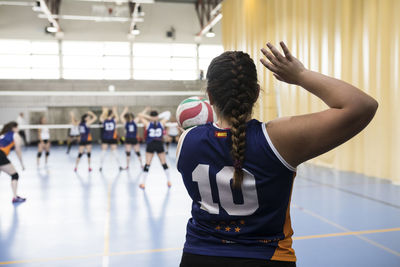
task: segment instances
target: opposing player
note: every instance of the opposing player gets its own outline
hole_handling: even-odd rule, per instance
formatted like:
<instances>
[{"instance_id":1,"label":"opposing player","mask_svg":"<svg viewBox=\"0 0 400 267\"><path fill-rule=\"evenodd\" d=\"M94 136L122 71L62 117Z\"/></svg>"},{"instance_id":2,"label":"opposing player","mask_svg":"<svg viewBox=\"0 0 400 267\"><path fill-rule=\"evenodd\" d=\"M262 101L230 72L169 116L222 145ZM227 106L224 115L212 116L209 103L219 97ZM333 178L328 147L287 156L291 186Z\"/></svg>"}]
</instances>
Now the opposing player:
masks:
<instances>
[{"instance_id":1,"label":"opposing player","mask_svg":"<svg viewBox=\"0 0 400 267\"><path fill-rule=\"evenodd\" d=\"M374 99L351 85L346 83L306 69L300 61L291 55L285 44L281 43L285 55L281 54L274 46L268 44L269 51L262 49L269 61L263 58L261 62L271 71L278 80L288 83L298 85L323 100L330 107L325 111L298 116L276 119L266 123L251 119L253 107L258 98L260 89L257 80L256 67L249 55L242 52L226 52L212 60L207 73L207 92L218 118L216 123L196 127L186 131L182 136L178 145L177 156L177 165L189 195L193 199L192 216L188 223L186 240L180 267L217 266L295 266L296 257L292 245L292 231L289 211L292 188L297 166L303 162L328 151L348 140L361 131L373 118L378 105Z\"/></svg>"},{"instance_id":2,"label":"opposing player","mask_svg":"<svg viewBox=\"0 0 400 267\"><path fill-rule=\"evenodd\" d=\"M172 186L170 179L170 175L168 166L166 162L166 158L163 141L163 134L167 120L166 118L159 121L158 112L154 110L150 112L150 115L145 114L148 112L149 108L147 108L139 114L140 121L143 123L147 133L146 140L146 160L141 181L139 185L140 189L145 189L145 183L147 179L148 174L151 162L155 153L156 153L161 163L166 175L167 179L167 186L170 187Z\"/></svg>"},{"instance_id":3,"label":"opposing player","mask_svg":"<svg viewBox=\"0 0 400 267\"><path fill-rule=\"evenodd\" d=\"M51 144L50 139L50 135L49 128L45 126L47 124L47 120L45 116L42 116L40 120L40 124L44 127L39 128L38 131L38 135L39 141L38 145L37 162L37 166L41 165L40 164L40 159L42 155L42 152L45 151L45 164L49 163L48 162L48 158L50 154L50 148Z\"/></svg>"},{"instance_id":4,"label":"opposing player","mask_svg":"<svg viewBox=\"0 0 400 267\"><path fill-rule=\"evenodd\" d=\"M119 120L116 107L114 107L111 109L103 108L103 111L100 117L100 121L103 125L102 138L100 166L99 171L102 172L103 164L108 146L110 145L111 152L117 163L120 171L123 170L118 157L117 152L117 146L118 142L117 137L116 124Z\"/></svg>"},{"instance_id":5,"label":"opposing player","mask_svg":"<svg viewBox=\"0 0 400 267\"><path fill-rule=\"evenodd\" d=\"M125 136L125 142L126 164L126 169L129 169L132 146L139 160L142 169L143 167L140 151L140 145L137 139L137 124L139 120L139 118L135 118L133 113L129 113L127 108L126 106L120 116L121 122L126 125L125 126L126 135Z\"/></svg>"},{"instance_id":6,"label":"opposing player","mask_svg":"<svg viewBox=\"0 0 400 267\"><path fill-rule=\"evenodd\" d=\"M91 111L86 112L81 118L81 120L78 126L79 127L80 137L78 157L77 157L75 166L74 170L76 173L81 158L84 152L85 153L86 153L88 161L88 169L90 173L92 171L91 164L91 160L92 140L92 136L90 132L90 125L94 123L97 119L97 116Z\"/></svg>"},{"instance_id":7,"label":"opposing player","mask_svg":"<svg viewBox=\"0 0 400 267\"><path fill-rule=\"evenodd\" d=\"M79 127L79 121L77 120L76 119L74 114L71 110L70 115L70 121L71 127L69 130L67 141L67 152L65 153L69 154L71 147L74 143L78 143L79 141L80 134Z\"/></svg>"},{"instance_id":8,"label":"opposing player","mask_svg":"<svg viewBox=\"0 0 400 267\"><path fill-rule=\"evenodd\" d=\"M166 154L168 154L169 150L169 146L171 143L176 144L178 141L180 133L180 131L176 122L176 119L171 119L171 126L170 124L167 128L166 143L165 141L166 147Z\"/></svg>"},{"instance_id":9,"label":"opposing player","mask_svg":"<svg viewBox=\"0 0 400 267\"><path fill-rule=\"evenodd\" d=\"M22 140L18 133L18 124L13 121L4 125L0 133L0 172L2 171L6 173L11 176L11 184L13 196L12 203L19 203L24 202L27 200L17 195L17 189L18 185L19 175L12 164L7 157L10 151L14 148L23 170L25 169L22 157L21 147L22 143Z\"/></svg>"}]
</instances>

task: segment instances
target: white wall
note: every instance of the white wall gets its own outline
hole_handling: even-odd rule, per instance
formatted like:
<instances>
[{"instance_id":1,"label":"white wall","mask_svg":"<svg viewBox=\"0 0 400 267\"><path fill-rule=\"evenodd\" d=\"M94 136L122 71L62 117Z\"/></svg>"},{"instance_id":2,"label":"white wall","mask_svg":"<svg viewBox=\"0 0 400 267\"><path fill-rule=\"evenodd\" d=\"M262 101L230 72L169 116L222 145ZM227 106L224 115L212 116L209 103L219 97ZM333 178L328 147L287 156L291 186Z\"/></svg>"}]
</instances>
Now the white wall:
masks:
<instances>
[{"instance_id":1,"label":"white wall","mask_svg":"<svg viewBox=\"0 0 400 267\"><path fill-rule=\"evenodd\" d=\"M194 36L200 30L200 26L197 17L193 4L161 3L156 3L152 4L143 4L143 10L146 14L143 22L137 24L142 33L136 37L135 41L140 42L173 42L165 36L166 32L172 25L176 30L176 39L174 42L181 43L194 43ZM0 5L0 38L5 39L29 39L33 40L48 39L55 39L52 36L44 33L44 28L48 24L46 19L41 19L37 17L38 13L32 11L31 7L25 6L6 6ZM65 34L64 39L69 40L117 41L127 41L127 35L129 28L129 23L113 22L97 22L65 20L60 20L60 24ZM60 13L71 15L92 15L91 6L91 2L71 1L64 0L62 3ZM213 29L217 36L213 38L203 38L201 43L210 44L222 44L220 23Z\"/></svg>"}]
</instances>

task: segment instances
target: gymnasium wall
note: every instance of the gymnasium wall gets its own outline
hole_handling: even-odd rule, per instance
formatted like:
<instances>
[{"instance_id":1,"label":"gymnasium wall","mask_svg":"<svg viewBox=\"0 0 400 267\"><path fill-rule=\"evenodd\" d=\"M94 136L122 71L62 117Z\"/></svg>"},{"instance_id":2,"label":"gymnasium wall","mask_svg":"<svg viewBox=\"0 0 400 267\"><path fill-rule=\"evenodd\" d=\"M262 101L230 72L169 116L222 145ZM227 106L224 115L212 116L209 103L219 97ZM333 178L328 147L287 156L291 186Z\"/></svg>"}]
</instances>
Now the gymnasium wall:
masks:
<instances>
[{"instance_id":1,"label":"gymnasium wall","mask_svg":"<svg viewBox=\"0 0 400 267\"><path fill-rule=\"evenodd\" d=\"M222 26L224 50L243 50L249 53L256 62L259 74L259 81L263 90L254 114L256 118L267 121L278 116L286 116L319 111L326 108L325 104L301 88L284 84L276 80L258 61L261 56L260 48L268 41L276 45L281 40L285 41L294 54L310 69L345 80L360 88L377 99L380 105L376 116L370 125L358 136L340 147L311 161L316 164L388 179L395 183L400 183L400 65L400 1L396 0L267 0L225 0L223 4L223 16Z\"/></svg>"}]
</instances>

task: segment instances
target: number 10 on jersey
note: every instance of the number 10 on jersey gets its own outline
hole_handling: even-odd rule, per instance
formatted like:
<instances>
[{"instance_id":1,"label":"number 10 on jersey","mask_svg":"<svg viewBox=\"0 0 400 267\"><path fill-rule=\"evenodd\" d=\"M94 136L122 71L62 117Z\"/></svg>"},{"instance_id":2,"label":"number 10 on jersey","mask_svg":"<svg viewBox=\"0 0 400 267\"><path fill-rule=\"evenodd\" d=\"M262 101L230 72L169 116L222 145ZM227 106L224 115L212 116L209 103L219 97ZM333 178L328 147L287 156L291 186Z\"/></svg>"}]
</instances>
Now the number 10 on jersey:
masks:
<instances>
[{"instance_id":1,"label":"number 10 on jersey","mask_svg":"<svg viewBox=\"0 0 400 267\"><path fill-rule=\"evenodd\" d=\"M200 204L201 204L201 208L211 214L220 214L220 205L230 216L247 216L252 214L259 208L255 177L250 173L244 170L244 176L241 188L243 199L243 204L235 204L233 198L233 193L231 187L231 181L233 178L234 168L231 166L224 166L216 175L216 181L219 198L218 203L213 201L209 173L209 165L199 164L194 170L192 174L192 178L194 182L197 182L201 199Z\"/></svg>"}]
</instances>

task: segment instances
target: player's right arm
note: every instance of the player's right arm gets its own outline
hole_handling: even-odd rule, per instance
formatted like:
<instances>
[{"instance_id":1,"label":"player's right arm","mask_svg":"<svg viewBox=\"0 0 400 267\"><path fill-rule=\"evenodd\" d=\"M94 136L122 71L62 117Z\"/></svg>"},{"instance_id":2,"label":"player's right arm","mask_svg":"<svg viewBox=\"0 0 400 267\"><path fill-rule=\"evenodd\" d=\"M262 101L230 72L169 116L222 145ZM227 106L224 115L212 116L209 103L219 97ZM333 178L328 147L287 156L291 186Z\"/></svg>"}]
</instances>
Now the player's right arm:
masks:
<instances>
[{"instance_id":1,"label":"player's right arm","mask_svg":"<svg viewBox=\"0 0 400 267\"><path fill-rule=\"evenodd\" d=\"M297 166L303 162L322 154L336 147L345 142L357 134L368 125L374 116L378 106L377 101L357 88L343 81L326 76L306 69L300 61L292 55L284 43L280 42L285 55L283 56L274 46L268 44L270 52L263 48L262 51L269 61L265 59L261 59L262 64L268 68L278 80L291 84L299 85L325 102L329 108L321 112L313 113L304 115L281 118L271 121L267 125L267 131L275 147L286 161L292 166Z\"/></svg>"},{"instance_id":2,"label":"player's right arm","mask_svg":"<svg viewBox=\"0 0 400 267\"><path fill-rule=\"evenodd\" d=\"M80 124L79 123L76 119L74 114L73 111L70 111L71 124L76 126L76 125Z\"/></svg>"},{"instance_id":3,"label":"player's right arm","mask_svg":"<svg viewBox=\"0 0 400 267\"><path fill-rule=\"evenodd\" d=\"M92 124L97 120L97 116L91 111L88 111L87 114L89 114L90 118L88 122L87 121L87 125L91 125Z\"/></svg>"},{"instance_id":4,"label":"player's right arm","mask_svg":"<svg viewBox=\"0 0 400 267\"><path fill-rule=\"evenodd\" d=\"M124 117L127 112L128 112L128 107L125 107L123 111L120 116L120 119L123 124L127 123L126 122Z\"/></svg>"},{"instance_id":5,"label":"player's right arm","mask_svg":"<svg viewBox=\"0 0 400 267\"><path fill-rule=\"evenodd\" d=\"M109 108L103 107L102 110L102 112L99 119L101 123L102 122L103 123L107 117L108 109Z\"/></svg>"},{"instance_id":6,"label":"player's right arm","mask_svg":"<svg viewBox=\"0 0 400 267\"><path fill-rule=\"evenodd\" d=\"M138 116L139 120L143 123L145 128L147 128L149 124L149 122L151 118L151 117L146 114L150 109L150 107L146 107L143 111L138 114Z\"/></svg>"},{"instance_id":7,"label":"player's right arm","mask_svg":"<svg viewBox=\"0 0 400 267\"><path fill-rule=\"evenodd\" d=\"M40 127L38 130L38 138L41 143L42 141L41 134L42 130Z\"/></svg>"}]
</instances>

